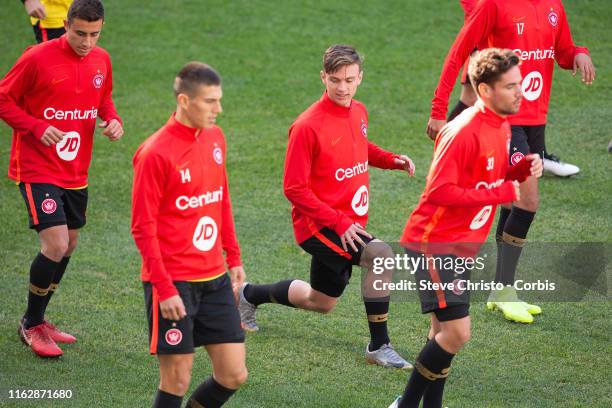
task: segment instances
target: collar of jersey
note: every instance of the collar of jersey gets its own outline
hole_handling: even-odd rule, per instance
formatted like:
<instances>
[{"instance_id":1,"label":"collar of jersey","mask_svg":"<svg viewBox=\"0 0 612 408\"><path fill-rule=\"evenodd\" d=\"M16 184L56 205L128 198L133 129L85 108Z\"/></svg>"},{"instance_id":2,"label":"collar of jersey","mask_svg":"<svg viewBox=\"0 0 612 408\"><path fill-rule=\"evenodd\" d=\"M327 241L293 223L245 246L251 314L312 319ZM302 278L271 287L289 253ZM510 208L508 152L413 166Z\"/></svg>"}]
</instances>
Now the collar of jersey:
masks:
<instances>
[{"instance_id":1,"label":"collar of jersey","mask_svg":"<svg viewBox=\"0 0 612 408\"><path fill-rule=\"evenodd\" d=\"M499 128L507 119L497 114L491 110L485 107L484 106L481 112L482 112L484 120L489 124L495 127Z\"/></svg>"},{"instance_id":2,"label":"collar of jersey","mask_svg":"<svg viewBox=\"0 0 612 408\"><path fill-rule=\"evenodd\" d=\"M350 114L353 103L351 100L351 106L347 107L342 106L337 104L331 100L325 91L322 96L320 100L321 103L326 112L342 117L348 117Z\"/></svg>"},{"instance_id":3,"label":"collar of jersey","mask_svg":"<svg viewBox=\"0 0 612 408\"><path fill-rule=\"evenodd\" d=\"M174 133L188 140L195 140L202 133L203 129L192 128L185 125L179 122L175 118L176 112L174 112L168 121L168 127L174 131Z\"/></svg>"}]
</instances>

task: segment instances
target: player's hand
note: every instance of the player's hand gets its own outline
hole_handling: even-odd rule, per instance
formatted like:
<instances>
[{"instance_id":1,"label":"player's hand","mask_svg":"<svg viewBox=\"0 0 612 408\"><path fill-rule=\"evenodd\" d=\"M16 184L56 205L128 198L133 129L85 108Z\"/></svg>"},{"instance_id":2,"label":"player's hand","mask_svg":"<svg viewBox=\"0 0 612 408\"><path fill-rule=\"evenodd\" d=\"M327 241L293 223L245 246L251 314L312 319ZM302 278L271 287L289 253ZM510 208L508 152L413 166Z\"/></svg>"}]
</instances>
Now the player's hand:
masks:
<instances>
[{"instance_id":1,"label":"player's hand","mask_svg":"<svg viewBox=\"0 0 612 408\"><path fill-rule=\"evenodd\" d=\"M515 201L521 200L520 199L520 184L518 181L514 180L512 182L514 188L515 194Z\"/></svg>"},{"instance_id":2,"label":"player's hand","mask_svg":"<svg viewBox=\"0 0 612 408\"><path fill-rule=\"evenodd\" d=\"M179 295L175 295L165 300L160 302L160 308L162 316L164 319L176 321L180 320L186 316L186 310L183 301Z\"/></svg>"},{"instance_id":3,"label":"player's hand","mask_svg":"<svg viewBox=\"0 0 612 408\"><path fill-rule=\"evenodd\" d=\"M369 238L373 237L358 223L354 223L342 234L341 239L341 243L344 250L348 252L348 245L356 252L358 252L358 249L354 242L356 242L363 247L367 246L366 245L359 235L365 236Z\"/></svg>"},{"instance_id":4,"label":"player's hand","mask_svg":"<svg viewBox=\"0 0 612 408\"><path fill-rule=\"evenodd\" d=\"M47 17L46 11L44 7L39 0L25 0L24 4L26 11L29 16L37 18L42 20Z\"/></svg>"},{"instance_id":5,"label":"player's hand","mask_svg":"<svg viewBox=\"0 0 612 408\"><path fill-rule=\"evenodd\" d=\"M407 171L410 176L413 176L415 171L415 166L413 162L408 156L404 155L400 155L400 156L394 159L394 163L398 166L402 166L400 167L404 170Z\"/></svg>"},{"instance_id":6,"label":"player's hand","mask_svg":"<svg viewBox=\"0 0 612 408\"><path fill-rule=\"evenodd\" d=\"M118 140L123 136L124 132L123 128L120 122L114 118L109 121L105 121L99 124L99 128L104 128L103 135L108 137L110 141L114 141Z\"/></svg>"},{"instance_id":7,"label":"player's hand","mask_svg":"<svg viewBox=\"0 0 612 408\"><path fill-rule=\"evenodd\" d=\"M44 132L40 140L45 146L51 146L63 140L65 133L56 128L50 125Z\"/></svg>"},{"instance_id":8,"label":"player's hand","mask_svg":"<svg viewBox=\"0 0 612 408\"><path fill-rule=\"evenodd\" d=\"M578 70L580 71L581 77L582 82L590 86L595 79L595 68L593 64L590 56L584 53L579 53L574 57L573 68L573 76L575 76Z\"/></svg>"},{"instance_id":9,"label":"player's hand","mask_svg":"<svg viewBox=\"0 0 612 408\"><path fill-rule=\"evenodd\" d=\"M525 156L526 160L531 162L530 169L530 175L535 177L538 178L542 176L543 170L543 164L542 159L539 154L533 153L534 154L529 154Z\"/></svg>"},{"instance_id":10,"label":"player's hand","mask_svg":"<svg viewBox=\"0 0 612 408\"><path fill-rule=\"evenodd\" d=\"M441 120L430 118L429 119L427 126L426 132L430 139L435 140L436 137L439 132L446 123L446 120Z\"/></svg>"},{"instance_id":11,"label":"player's hand","mask_svg":"<svg viewBox=\"0 0 612 408\"><path fill-rule=\"evenodd\" d=\"M240 289L246 279L246 275L242 266L237 266L229 269L229 273L234 294L235 298L238 299Z\"/></svg>"}]
</instances>

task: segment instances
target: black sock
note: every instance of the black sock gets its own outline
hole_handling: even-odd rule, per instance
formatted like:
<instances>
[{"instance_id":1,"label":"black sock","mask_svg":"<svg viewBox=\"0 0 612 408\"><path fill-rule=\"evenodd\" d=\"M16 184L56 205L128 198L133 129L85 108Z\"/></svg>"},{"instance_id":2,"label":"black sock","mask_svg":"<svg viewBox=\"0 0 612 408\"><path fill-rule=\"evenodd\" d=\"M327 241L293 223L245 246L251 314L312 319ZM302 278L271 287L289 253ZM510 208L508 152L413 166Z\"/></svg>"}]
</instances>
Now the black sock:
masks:
<instances>
[{"instance_id":1,"label":"black sock","mask_svg":"<svg viewBox=\"0 0 612 408\"><path fill-rule=\"evenodd\" d=\"M174 395L158 389L153 405L153 408L180 408L182 403L183 397Z\"/></svg>"},{"instance_id":2,"label":"black sock","mask_svg":"<svg viewBox=\"0 0 612 408\"><path fill-rule=\"evenodd\" d=\"M364 303L366 312L368 319L368 324L371 338L369 347L369 351L378 350L381 346L390 342L388 335L387 324L390 297L384 297L386 298L377 299L377 301L373 301L364 298Z\"/></svg>"},{"instance_id":3,"label":"black sock","mask_svg":"<svg viewBox=\"0 0 612 408\"><path fill-rule=\"evenodd\" d=\"M508 285L514 285L516 268L524 245L526 241L526 237L531 224L535 216L535 212L524 210L517 207L513 206L510 214L504 226L501 243L499 247L498 258L498 265L499 269L496 273L496 281Z\"/></svg>"},{"instance_id":4,"label":"black sock","mask_svg":"<svg viewBox=\"0 0 612 408\"><path fill-rule=\"evenodd\" d=\"M70 260L70 256L63 258L60 262L55 272L48 292L46 297L46 301L44 310L46 311L46 309L49 303L50 299L57 289L60 282L63 276L68 264Z\"/></svg>"},{"instance_id":5,"label":"black sock","mask_svg":"<svg viewBox=\"0 0 612 408\"><path fill-rule=\"evenodd\" d=\"M452 120L462 112L469 107L469 106L464 103L460 100L459 100L453 109L448 116L447 121L448 123Z\"/></svg>"},{"instance_id":6,"label":"black sock","mask_svg":"<svg viewBox=\"0 0 612 408\"><path fill-rule=\"evenodd\" d=\"M501 206L500 210L498 222L496 230L495 238L498 257L497 255L496 269L495 282L502 282L502 273L503 269L502 264L501 248L504 228L508 218L512 210Z\"/></svg>"},{"instance_id":7,"label":"black sock","mask_svg":"<svg viewBox=\"0 0 612 408\"><path fill-rule=\"evenodd\" d=\"M39 252L32 262L30 270L30 284L29 288L27 309L24 318L24 327L28 329L44 322L44 312L46 305L46 297L53 278L53 276L59 265L60 264L48 258Z\"/></svg>"},{"instance_id":8,"label":"black sock","mask_svg":"<svg viewBox=\"0 0 612 408\"><path fill-rule=\"evenodd\" d=\"M289 302L288 295L289 288L293 280L285 280L273 284L261 285L248 284L244 289L244 295L246 300L256 306L266 303L276 303L292 307L296 307Z\"/></svg>"},{"instance_id":9,"label":"black sock","mask_svg":"<svg viewBox=\"0 0 612 408\"><path fill-rule=\"evenodd\" d=\"M440 347L435 339L431 339L422 349L416 361L415 366L399 404L399 408L418 408L420 401L428 386L432 385L434 381L447 377L454 354L449 353ZM442 398L443 388L434 387L429 395L430 400Z\"/></svg>"},{"instance_id":10,"label":"black sock","mask_svg":"<svg viewBox=\"0 0 612 408\"><path fill-rule=\"evenodd\" d=\"M225 387L215 381L213 377L209 377L207 380L200 384L190 397L190 398L186 406L188 408L217 408L222 406L237 390L233 390Z\"/></svg>"}]
</instances>

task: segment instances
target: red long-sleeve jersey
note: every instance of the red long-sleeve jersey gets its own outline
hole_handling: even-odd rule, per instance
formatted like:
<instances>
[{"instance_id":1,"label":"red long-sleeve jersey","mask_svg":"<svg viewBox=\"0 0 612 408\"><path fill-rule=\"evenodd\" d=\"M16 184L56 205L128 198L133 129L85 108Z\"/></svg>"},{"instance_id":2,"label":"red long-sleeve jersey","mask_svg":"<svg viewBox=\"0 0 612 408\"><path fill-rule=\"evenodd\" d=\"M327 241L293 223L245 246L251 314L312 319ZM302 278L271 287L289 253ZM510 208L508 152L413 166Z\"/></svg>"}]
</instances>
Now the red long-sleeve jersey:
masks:
<instances>
[{"instance_id":1,"label":"red long-sleeve jersey","mask_svg":"<svg viewBox=\"0 0 612 408\"><path fill-rule=\"evenodd\" d=\"M512 167L508 168L508 145L510 138L510 129L508 121L487 109L483 111L476 107L470 107L442 129L435 143L432 163L428 174L425 188L416 207L407 221L401 240L404 245L418 251L438 253L454 253L460 256L471 255L487 237L495 212L497 204L513 201L516 197L511 180L523 180L528 176L530 163L526 160Z\"/></svg>"},{"instance_id":2,"label":"red long-sleeve jersey","mask_svg":"<svg viewBox=\"0 0 612 408\"><path fill-rule=\"evenodd\" d=\"M12 68L0 82L0 116L13 130L13 135L8 177L18 182L49 183L65 188L80 188L86 186L89 166L91 161L96 118L121 120L116 111L112 98L112 74L111 63L108 52L97 46L85 57L77 56L63 36L58 39L42 43L27 49ZM55 145L47 147L39 141L48 126L53 126L66 133L63 140Z\"/></svg>"},{"instance_id":3,"label":"red long-sleeve jersey","mask_svg":"<svg viewBox=\"0 0 612 408\"><path fill-rule=\"evenodd\" d=\"M564 70L573 68L574 56L578 53L588 53L588 49L574 45L563 6L560 0L479 0L471 15L459 33L446 58L432 102L431 118L436 119L445 119L449 99L460 68L475 48L492 47L511 49L521 57L522 63L520 67L523 78L522 89L524 98L519 112L507 118L512 125L545 125L547 114L555 60Z\"/></svg>"},{"instance_id":4,"label":"red long-sleeve jersey","mask_svg":"<svg viewBox=\"0 0 612 408\"><path fill-rule=\"evenodd\" d=\"M241 265L239 244L236 238L225 164L226 154L226 144L223 132L219 127L201 130L187 127L176 121L173 115L165 125L145 141L137 150L133 158L134 174L132 197L132 234L142 257L141 280L152 283L162 301L178 293L172 281L184 281L210 279L225 273L223 250L228 268Z\"/></svg>"},{"instance_id":5,"label":"red long-sleeve jersey","mask_svg":"<svg viewBox=\"0 0 612 408\"><path fill-rule=\"evenodd\" d=\"M358 221L364 228L367 224L369 203L369 182L368 167L372 166L384 169L398 168L394 162L395 154L386 151L367 140L368 115L365 106L354 99L349 107L340 106L329 99L325 92L322 97L299 116L289 129L289 141L286 155L284 175L284 193L292 205L292 217L295 236L299 244L326 226L341 235L354 223Z\"/></svg>"}]
</instances>

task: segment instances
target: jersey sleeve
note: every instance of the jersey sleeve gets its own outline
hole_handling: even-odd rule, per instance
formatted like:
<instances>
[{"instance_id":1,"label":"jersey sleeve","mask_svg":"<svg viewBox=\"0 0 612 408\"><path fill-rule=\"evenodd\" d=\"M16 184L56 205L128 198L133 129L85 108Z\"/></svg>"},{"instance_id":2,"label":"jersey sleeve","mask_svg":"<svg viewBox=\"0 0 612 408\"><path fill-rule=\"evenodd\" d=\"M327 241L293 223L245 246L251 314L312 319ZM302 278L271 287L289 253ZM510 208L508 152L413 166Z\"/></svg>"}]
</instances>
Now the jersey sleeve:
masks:
<instances>
[{"instance_id":1,"label":"jersey sleeve","mask_svg":"<svg viewBox=\"0 0 612 408\"><path fill-rule=\"evenodd\" d=\"M170 275L166 269L162 258L159 241L157 237L157 221L164 190L166 173L163 159L151 152L141 148L134 157L134 174L132 196L132 216L131 231L137 247L142 257L144 267L150 274L150 281L159 293L160 300L164 300L179 293L173 283Z\"/></svg>"},{"instance_id":2,"label":"jersey sleeve","mask_svg":"<svg viewBox=\"0 0 612 408\"><path fill-rule=\"evenodd\" d=\"M226 261L228 268L231 268L242 265L240 254L240 249L236 234L229 188L226 173L224 181L224 190L222 205L222 231L221 229L222 246L225 253Z\"/></svg>"},{"instance_id":3,"label":"jersey sleeve","mask_svg":"<svg viewBox=\"0 0 612 408\"><path fill-rule=\"evenodd\" d=\"M572 38L568 21L564 10L562 10L559 23L559 30L558 35L555 41L555 58L559 66L564 69L572 69L575 55L579 53L584 53L589 55L589 50L585 47L576 47Z\"/></svg>"},{"instance_id":4,"label":"jersey sleeve","mask_svg":"<svg viewBox=\"0 0 612 408\"><path fill-rule=\"evenodd\" d=\"M13 129L20 132L28 132L34 135L37 139L41 138L44 132L50 125L44 120L35 118L24 111L20 106L23 102L26 93L34 88L37 75L37 70L31 53L26 51L0 82L0 117Z\"/></svg>"},{"instance_id":5,"label":"jersey sleeve","mask_svg":"<svg viewBox=\"0 0 612 408\"><path fill-rule=\"evenodd\" d=\"M400 156L393 153L385 150L381 148L372 142L368 142L368 164L374 167L385 169L397 169L402 167L395 164L394 159Z\"/></svg>"},{"instance_id":6,"label":"jersey sleeve","mask_svg":"<svg viewBox=\"0 0 612 408\"><path fill-rule=\"evenodd\" d=\"M106 59L108 68L107 73L107 78L105 84L104 91L99 109L99 115L103 120L108 121L115 119L123 124L121 119L116 110L112 97L113 80L112 75L112 67L110 57L106 54Z\"/></svg>"},{"instance_id":7,"label":"jersey sleeve","mask_svg":"<svg viewBox=\"0 0 612 408\"><path fill-rule=\"evenodd\" d=\"M462 28L450 49L444 62L437 87L432 102L431 118L439 120L445 120L447 111L449 99L460 70L464 63L472 52L487 36L491 32L497 17L497 8L493 0L481 0L476 6L471 17Z\"/></svg>"},{"instance_id":8,"label":"jersey sleeve","mask_svg":"<svg viewBox=\"0 0 612 408\"><path fill-rule=\"evenodd\" d=\"M326 226L334 230L338 235L342 235L353 223L351 219L342 213L335 210L323 202L315 195L310 186L310 177L313 158L316 152L316 133L310 126L302 125L293 125L289 133L289 141L286 154L283 186L285 195L294 207L307 217L313 220L320 225Z\"/></svg>"},{"instance_id":9,"label":"jersey sleeve","mask_svg":"<svg viewBox=\"0 0 612 408\"><path fill-rule=\"evenodd\" d=\"M454 137L451 135L442 133L437 139L434 156L427 183L427 202L438 206L468 207L509 202L515 199L514 187L509 180L498 187L487 189L466 188L459 185L462 174L468 162L477 154L474 139L465 134L458 134ZM444 132L448 127L441 130Z\"/></svg>"},{"instance_id":10,"label":"jersey sleeve","mask_svg":"<svg viewBox=\"0 0 612 408\"><path fill-rule=\"evenodd\" d=\"M460 0L460 2L461 6L464 11L464 20L467 21L469 17L472 13L476 6L477 2L477 0Z\"/></svg>"}]
</instances>

